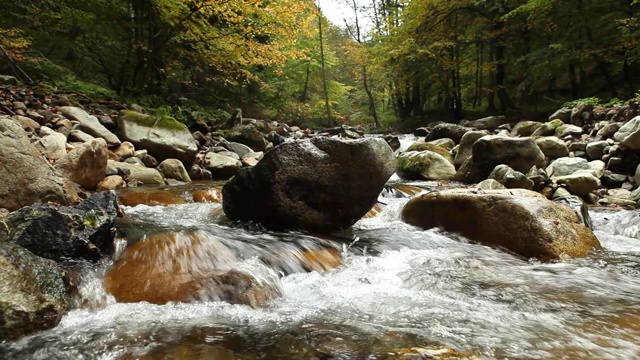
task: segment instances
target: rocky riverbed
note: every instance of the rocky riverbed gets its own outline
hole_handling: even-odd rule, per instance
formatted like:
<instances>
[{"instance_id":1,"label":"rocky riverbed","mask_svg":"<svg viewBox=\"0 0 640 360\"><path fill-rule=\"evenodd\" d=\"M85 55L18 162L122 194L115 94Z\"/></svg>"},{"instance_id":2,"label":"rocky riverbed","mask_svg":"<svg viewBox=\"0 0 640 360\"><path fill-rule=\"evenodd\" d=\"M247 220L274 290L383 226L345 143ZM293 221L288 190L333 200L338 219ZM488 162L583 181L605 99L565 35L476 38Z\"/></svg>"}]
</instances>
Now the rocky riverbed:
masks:
<instances>
[{"instance_id":1,"label":"rocky riverbed","mask_svg":"<svg viewBox=\"0 0 640 360\"><path fill-rule=\"evenodd\" d=\"M408 145L406 136L371 136L349 126L313 131L275 122L236 117L221 125L195 124L190 128L170 117L149 115L136 105L82 106L65 96L42 94L28 88L1 88L0 157L1 200L0 276L0 332L7 354L27 358L32 351L53 355L13 340L56 327L33 338L46 343L47 335L68 344L69 321L84 323L83 310L103 315L127 302L171 307L178 303L243 305L270 314L275 305L291 301L286 282L307 273L329 278L354 271L363 259L372 263L409 251L430 251L441 231L452 249L489 251L490 256L467 255L484 271L490 271L485 263L536 264L546 269L565 265L581 271L603 261L619 273L636 268L638 247L631 239L622 252L620 242L610 238L622 229L606 230L606 215L590 216L588 206L611 207L616 216L631 217L640 199L640 156L640 119L636 100L611 109L580 105L551 114L548 122L514 121L498 116L453 124L436 122L416 130ZM377 326L418 337L384 343L368 354L350 344L347 352L357 358L385 353L406 356L454 358L482 356L533 356L537 350L522 344L515 350L474 341L453 341L451 337L402 330L402 323L376 320ZM104 353L133 359L155 351L129 351L141 344L128 339L123 351L108 350ZM626 276L619 284L625 304L636 307L626 294L639 285ZM354 334L370 333L362 323L348 323ZM617 252L632 260L622 267L611 260ZM331 316L319 318L333 329L341 323ZM616 353L609 346L596 343L604 357ZM570 354L592 351L563 344ZM434 261L433 254L420 253L420 262ZM538 350L559 355L563 346ZM303 328L310 317L303 315L294 322ZM638 335L633 326L623 326L623 332ZM302 356L304 341L295 349L295 357ZM610 309L608 316L622 316L619 309ZM375 219L376 229L366 229L369 219ZM532 341L521 327L521 341ZM249 359L265 350L257 345ZM459 337L455 324L446 331ZM622 354L639 351L625 345ZM323 353L315 343L309 353ZM174 346L165 338L159 348ZM372 269L376 277L389 275ZM63 350L59 358L73 358ZM425 316L410 321L429 322ZM385 296L379 306L388 307ZM275 312L280 322L285 313ZM464 297L476 298L465 290ZM340 354L334 347L328 354Z\"/></svg>"}]
</instances>

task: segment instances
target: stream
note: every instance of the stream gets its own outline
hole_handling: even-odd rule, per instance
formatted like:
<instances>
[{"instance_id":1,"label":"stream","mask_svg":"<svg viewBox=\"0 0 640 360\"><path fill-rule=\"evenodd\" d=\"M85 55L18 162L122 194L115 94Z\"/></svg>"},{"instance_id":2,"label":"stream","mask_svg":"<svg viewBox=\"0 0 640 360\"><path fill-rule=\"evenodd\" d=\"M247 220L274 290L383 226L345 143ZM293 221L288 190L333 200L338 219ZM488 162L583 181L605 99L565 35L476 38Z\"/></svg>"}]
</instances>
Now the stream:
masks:
<instances>
[{"instance_id":1,"label":"stream","mask_svg":"<svg viewBox=\"0 0 640 360\"><path fill-rule=\"evenodd\" d=\"M128 219L120 223L118 234L132 244L156 232L171 232L178 237L196 233L204 239L214 239L233 260L226 265L246 271L278 288L282 295L261 308L211 301L157 305L146 303L119 303L103 289L103 276L112 261L82 268L79 294L82 304L65 315L56 328L9 343L0 344L0 359L389 359L400 349L445 346L481 359L640 359L640 211L591 209L595 232L605 249L586 258L547 263L523 259L439 230L422 230L400 222L400 210L407 199L387 190L379 199L387 204L375 217L362 219L349 230L327 236L290 232L268 232L256 226L240 226L229 224L219 215L221 204L188 203L177 205L124 207ZM306 272L294 258L278 255L316 248L331 248L342 253L343 264L332 270ZM167 190L188 199L195 185ZM427 189L439 184L423 182L415 184ZM191 261L203 261L196 247ZM119 254L126 242L121 240Z\"/></svg>"}]
</instances>

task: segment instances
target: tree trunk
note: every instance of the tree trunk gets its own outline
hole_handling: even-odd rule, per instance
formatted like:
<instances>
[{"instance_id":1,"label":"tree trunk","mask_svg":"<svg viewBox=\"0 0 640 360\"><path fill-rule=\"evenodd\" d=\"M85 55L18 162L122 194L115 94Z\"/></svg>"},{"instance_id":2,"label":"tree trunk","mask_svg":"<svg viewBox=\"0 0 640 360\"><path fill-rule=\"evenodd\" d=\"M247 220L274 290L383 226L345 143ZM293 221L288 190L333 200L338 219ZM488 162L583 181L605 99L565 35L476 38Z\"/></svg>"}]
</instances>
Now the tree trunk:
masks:
<instances>
[{"instance_id":1,"label":"tree trunk","mask_svg":"<svg viewBox=\"0 0 640 360\"><path fill-rule=\"evenodd\" d=\"M324 52L323 37L322 14L318 6L318 14L319 36L320 44L321 66L321 75L323 87L326 114L327 118L328 126L333 127L334 125L334 121L331 115L327 85L325 62Z\"/></svg>"}]
</instances>

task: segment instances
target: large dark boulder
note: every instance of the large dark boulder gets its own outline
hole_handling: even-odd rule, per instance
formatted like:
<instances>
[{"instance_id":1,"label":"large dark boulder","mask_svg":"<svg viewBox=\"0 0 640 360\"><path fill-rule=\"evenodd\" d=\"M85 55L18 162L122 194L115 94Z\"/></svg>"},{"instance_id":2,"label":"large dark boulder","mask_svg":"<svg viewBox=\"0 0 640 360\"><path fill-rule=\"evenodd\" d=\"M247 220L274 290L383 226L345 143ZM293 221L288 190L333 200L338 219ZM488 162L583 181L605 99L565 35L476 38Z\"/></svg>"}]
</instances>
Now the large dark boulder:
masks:
<instances>
[{"instance_id":1,"label":"large dark boulder","mask_svg":"<svg viewBox=\"0 0 640 360\"><path fill-rule=\"evenodd\" d=\"M557 259L562 256L583 257L593 250L602 248L600 243L591 230L584 225L582 219L568 206L556 204L538 193L524 189L498 190L453 189L433 192L418 196L409 201L402 210L402 219L409 224L427 229L438 227L448 231L458 233L474 241L484 244L506 249L528 258L536 258L544 261Z\"/></svg>"},{"instance_id":2,"label":"large dark boulder","mask_svg":"<svg viewBox=\"0 0 640 360\"><path fill-rule=\"evenodd\" d=\"M290 228L320 231L330 231L350 227L370 210L376 202L378 195L388 179L395 171L396 161L392 150L382 138L370 138L348 141L319 137L308 140L286 143L273 148L254 168L243 168L223 186L223 207L226 215L232 220L257 221L269 228Z\"/></svg>"},{"instance_id":3,"label":"large dark boulder","mask_svg":"<svg viewBox=\"0 0 640 360\"><path fill-rule=\"evenodd\" d=\"M15 244L0 241L0 340L12 340L31 333L51 328L56 326L61 316L68 309L68 298L63 279L63 272L54 261L38 257L29 251Z\"/></svg>"},{"instance_id":4,"label":"large dark boulder","mask_svg":"<svg viewBox=\"0 0 640 360\"><path fill-rule=\"evenodd\" d=\"M534 139L530 138L515 138L489 135L480 138L472 145L472 157L459 169L458 176L459 180L469 183L476 183L486 179L497 166L502 164L507 165L516 171L526 174L534 166L541 168L546 165L546 161L545 156L536 143Z\"/></svg>"},{"instance_id":5,"label":"large dark boulder","mask_svg":"<svg viewBox=\"0 0 640 360\"><path fill-rule=\"evenodd\" d=\"M95 261L107 256L112 256L114 249L114 223L117 216L117 208L116 195L114 191L108 191L94 194L75 207L43 205L36 205L23 208L10 214L4 220L5 226L0 231L5 234L6 240L17 244L29 250L39 256L57 261L65 259L84 259Z\"/></svg>"}]
</instances>

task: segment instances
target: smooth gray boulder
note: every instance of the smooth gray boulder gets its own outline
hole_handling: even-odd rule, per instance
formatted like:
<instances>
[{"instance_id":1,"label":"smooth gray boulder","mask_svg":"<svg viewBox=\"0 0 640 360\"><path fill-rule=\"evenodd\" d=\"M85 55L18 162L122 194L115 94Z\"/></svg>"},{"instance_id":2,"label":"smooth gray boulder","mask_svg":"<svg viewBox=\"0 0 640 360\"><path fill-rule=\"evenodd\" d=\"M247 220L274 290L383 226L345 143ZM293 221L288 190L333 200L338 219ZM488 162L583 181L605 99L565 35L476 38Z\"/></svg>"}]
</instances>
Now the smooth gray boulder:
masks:
<instances>
[{"instance_id":1,"label":"smooth gray boulder","mask_svg":"<svg viewBox=\"0 0 640 360\"><path fill-rule=\"evenodd\" d=\"M590 170L589 163L586 159L582 158L574 157L565 157L554 160L547 168L546 171L549 176L562 176L571 175L580 170Z\"/></svg>"},{"instance_id":2,"label":"smooth gray boulder","mask_svg":"<svg viewBox=\"0 0 640 360\"><path fill-rule=\"evenodd\" d=\"M56 161L63 157L67 154L66 147L67 137L61 133L55 132L51 134L43 137L34 144L34 145L41 153L45 157L50 160Z\"/></svg>"},{"instance_id":3,"label":"smooth gray boulder","mask_svg":"<svg viewBox=\"0 0 640 360\"><path fill-rule=\"evenodd\" d=\"M95 137L102 138L106 141L109 146L119 145L121 143L120 139L103 125L100 122L95 116L90 115L84 110L78 107L64 106L59 108L60 113L70 120L74 120L79 122L77 129L82 131L85 133Z\"/></svg>"},{"instance_id":4,"label":"smooth gray boulder","mask_svg":"<svg viewBox=\"0 0 640 360\"><path fill-rule=\"evenodd\" d=\"M123 173L127 175L127 179L133 179L138 181L146 185L160 184L164 184L164 177L158 170L140 165L130 164L123 162L118 162L110 160L108 162L108 167L116 168L118 172Z\"/></svg>"},{"instance_id":5,"label":"smooth gray boulder","mask_svg":"<svg viewBox=\"0 0 640 360\"><path fill-rule=\"evenodd\" d=\"M206 154L202 165L211 172L213 178L218 179L228 179L234 175L242 168L242 164L240 160L227 156L212 152Z\"/></svg>"},{"instance_id":6,"label":"smooth gray boulder","mask_svg":"<svg viewBox=\"0 0 640 360\"><path fill-rule=\"evenodd\" d=\"M569 150L565 143L557 137L553 136L546 137L541 137L535 140L537 145L546 156L551 159L565 157L569 156Z\"/></svg>"},{"instance_id":7,"label":"smooth gray boulder","mask_svg":"<svg viewBox=\"0 0 640 360\"><path fill-rule=\"evenodd\" d=\"M268 228L277 229L300 229L316 231L332 231L346 228L354 224L372 208L385 184L396 168L396 161L392 148L381 138L368 138L346 141L321 137L317 137L312 139L281 144L268 152L256 166L243 168L223 186L223 210L230 220L256 221Z\"/></svg>"},{"instance_id":8,"label":"smooth gray boulder","mask_svg":"<svg viewBox=\"0 0 640 360\"><path fill-rule=\"evenodd\" d=\"M614 140L619 141L621 145L627 148L634 150L640 150L640 115L630 120L621 127L613 136Z\"/></svg>"},{"instance_id":9,"label":"smooth gray boulder","mask_svg":"<svg viewBox=\"0 0 640 360\"><path fill-rule=\"evenodd\" d=\"M71 184L67 181L55 170L51 166L40 153L31 143L26 133L18 122L5 118L0 118L0 178L2 182L0 189L1 206L11 211L36 203L50 201L62 204L70 204L78 199L77 195Z\"/></svg>"},{"instance_id":10,"label":"smooth gray boulder","mask_svg":"<svg viewBox=\"0 0 640 360\"><path fill-rule=\"evenodd\" d=\"M471 121L466 121L464 120L460 122L460 125L467 127L474 128L480 130L487 130L492 131L502 125L509 123L508 119L504 116L491 116Z\"/></svg>"},{"instance_id":11,"label":"smooth gray boulder","mask_svg":"<svg viewBox=\"0 0 640 360\"><path fill-rule=\"evenodd\" d=\"M186 169L180 160L176 159L166 159L158 165L157 170L163 174L165 178L174 179L180 181L190 183L191 179Z\"/></svg>"},{"instance_id":12,"label":"smooth gray boulder","mask_svg":"<svg viewBox=\"0 0 640 360\"><path fill-rule=\"evenodd\" d=\"M170 117L157 117L138 113L131 111L125 110L120 112L117 121L119 135L123 141L127 141L133 144L136 149L147 149L148 153L160 162L170 158L174 158L179 160L187 167L191 166L198 148L199 144L185 125Z\"/></svg>"}]
</instances>

